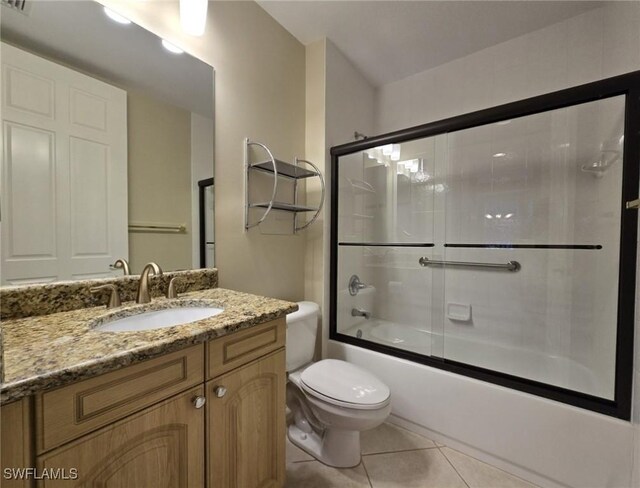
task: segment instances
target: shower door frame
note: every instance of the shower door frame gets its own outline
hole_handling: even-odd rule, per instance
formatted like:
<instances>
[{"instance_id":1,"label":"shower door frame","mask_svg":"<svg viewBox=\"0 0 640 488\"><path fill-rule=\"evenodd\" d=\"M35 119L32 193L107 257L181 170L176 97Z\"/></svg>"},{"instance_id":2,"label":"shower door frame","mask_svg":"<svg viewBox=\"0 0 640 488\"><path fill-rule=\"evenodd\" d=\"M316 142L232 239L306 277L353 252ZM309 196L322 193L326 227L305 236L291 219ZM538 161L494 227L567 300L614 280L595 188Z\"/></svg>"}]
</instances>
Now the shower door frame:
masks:
<instances>
[{"instance_id":1,"label":"shower door frame","mask_svg":"<svg viewBox=\"0 0 640 488\"><path fill-rule=\"evenodd\" d=\"M384 134L331 148L330 273L330 339L353 345L539 396L625 420L630 420L632 399L635 311L638 222L638 209L626 209L626 202L638 199L640 168L640 70L629 73L510 103ZM338 203L339 157L380 146L440 135L452 132L613 97L625 94L625 106L620 241L616 353L614 401L607 399L528 379L443 358L423 355L339 333L337 329Z\"/></svg>"}]
</instances>

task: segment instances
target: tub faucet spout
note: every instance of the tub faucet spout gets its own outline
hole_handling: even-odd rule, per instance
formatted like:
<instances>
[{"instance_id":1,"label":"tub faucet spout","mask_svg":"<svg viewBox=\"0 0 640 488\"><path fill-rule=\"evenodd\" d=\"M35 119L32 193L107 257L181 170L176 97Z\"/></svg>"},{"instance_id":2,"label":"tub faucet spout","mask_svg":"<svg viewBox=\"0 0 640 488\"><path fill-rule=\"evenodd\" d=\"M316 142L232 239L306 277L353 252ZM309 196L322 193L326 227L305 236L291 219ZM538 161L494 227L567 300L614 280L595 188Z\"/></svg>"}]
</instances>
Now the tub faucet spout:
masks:
<instances>
[{"instance_id":1,"label":"tub faucet spout","mask_svg":"<svg viewBox=\"0 0 640 488\"><path fill-rule=\"evenodd\" d=\"M360 316L366 318L364 319L368 319L371 317L371 313L362 309L354 308L352 308L351 313L351 315L355 317Z\"/></svg>"}]
</instances>

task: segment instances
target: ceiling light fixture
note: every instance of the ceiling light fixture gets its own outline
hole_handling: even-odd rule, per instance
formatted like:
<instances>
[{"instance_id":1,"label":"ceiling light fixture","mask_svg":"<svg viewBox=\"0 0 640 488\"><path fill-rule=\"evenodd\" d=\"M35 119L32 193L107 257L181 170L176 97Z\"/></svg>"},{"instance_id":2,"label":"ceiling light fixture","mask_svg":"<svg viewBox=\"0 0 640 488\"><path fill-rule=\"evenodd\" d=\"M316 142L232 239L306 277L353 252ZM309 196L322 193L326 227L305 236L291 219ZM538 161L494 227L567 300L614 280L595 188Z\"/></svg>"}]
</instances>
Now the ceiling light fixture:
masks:
<instances>
[{"instance_id":1,"label":"ceiling light fixture","mask_svg":"<svg viewBox=\"0 0 640 488\"><path fill-rule=\"evenodd\" d=\"M391 153L390 158L393 161L399 161L401 156L401 149L399 144L393 144L393 148Z\"/></svg>"},{"instance_id":2,"label":"ceiling light fixture","mask_svg":"<svg viewBox=\"0 0 640 488\"><path fill-rule=\"evenodd\" d=\"M204 33L206 24L208 0L180 0L180 20L183 30L187 33L194 36L202 36Z\"/></svg>"},{"instance_id":3,"label":"ceiling light fixture","mask_svg":"<svg viewBox=\"0 0 640 488\"><path fill-rule=\"evenodd\" d=\"M162 44L164 48L172 53L177 54L182 54L184 51L173 44L163 39L162 40Z\"/></svg>"},{"instance_id":4,"label":"ceiling light fixture","mask_svg":"<svg viewBox=\"0 0 640 488\"><path fill-rule=\"evenodd\" d=\"M496 158L501 158L506 156L506 153L502 152L500 152L493 154L493 157Z\"/></svg>"},{"instance_id":5,"label":"ceiling light fixture","mask_svg":"<svg viewBox=\"0 0 640 488\"><path fill-rule=\"evenodd\" d=\"M125 17L106 7L104 7L104 11L107 16L111 19L116 22L124 25L131 24L131 21Z\"/></svg>"}]
</instances>

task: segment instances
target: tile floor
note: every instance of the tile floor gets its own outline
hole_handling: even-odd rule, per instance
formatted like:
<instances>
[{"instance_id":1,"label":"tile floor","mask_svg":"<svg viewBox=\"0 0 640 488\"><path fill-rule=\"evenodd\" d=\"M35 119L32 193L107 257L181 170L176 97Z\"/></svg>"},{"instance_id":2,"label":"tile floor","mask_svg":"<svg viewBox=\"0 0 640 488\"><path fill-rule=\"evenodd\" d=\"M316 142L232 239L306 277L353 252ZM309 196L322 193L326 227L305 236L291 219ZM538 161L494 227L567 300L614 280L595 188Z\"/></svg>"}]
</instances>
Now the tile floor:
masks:
<instances>
[{"instance_id":1,"label":"tile floor","mask_svg":"<svg viewBox=\"0 0 640 488\"><path fill-rule=\"evenodd\" d=\"M287 439L287 479L286 488L536 488L535 486L506 472L421 436L391 424L386 423L375 429L362 434L361 442L363 461L359 466L349 469L336 469L323 465L292 444Z\"/></svg>"}]
</instances>

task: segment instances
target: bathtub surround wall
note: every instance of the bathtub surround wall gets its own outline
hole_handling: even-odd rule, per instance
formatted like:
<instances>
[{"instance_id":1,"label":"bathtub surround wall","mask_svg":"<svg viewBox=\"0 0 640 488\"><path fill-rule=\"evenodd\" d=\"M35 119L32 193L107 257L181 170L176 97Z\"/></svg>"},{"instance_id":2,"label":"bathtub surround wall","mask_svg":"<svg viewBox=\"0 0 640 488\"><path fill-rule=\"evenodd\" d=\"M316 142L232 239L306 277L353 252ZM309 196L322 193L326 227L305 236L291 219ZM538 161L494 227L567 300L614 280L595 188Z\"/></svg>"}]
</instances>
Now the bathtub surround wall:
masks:
<instances>
[{"instance_id":1,"label":"bathtub surround wall","mask_svg":"<svg viewBox=\"0 0 640 488\"><path fill-rule=\"evenodd\" d=\"M6 320L45 315L104 305L108 302L109 292L105 290L104 292L95 294L90 292L91 287L107 284L116 284L122 303L135 300L140 277L132 275L115 278L72 281L11 287L0 287L0 320ZM160 297L165 295L170 280L176 276L176 290L178 294L193 291L205 290L218 287L218 272L216 268L167 272L160 276L149 276L150 296L155 297Z\"/></svg>"},{"instance_id":2,"label":"bathtub surround wall","mask_svg":"<svg viewBox=\"0 0 640 488\"><path fill-rule=\"evenodd\" d=\"M305 49L299 42L254 2L210 2L206 29L203 37L194 37L183 33L179 23L179 2L175 0L158 2L132 2L120 0L101 0L105 4L146 28L212 65L215 70L215 208L216 262L220 270L221 287L292 300L304 299L304 267L306 240L304 235L262 235L257 228L245 233L243 226L243 139L247 137L267 143L280 159L291 161L296 156L305 156Z\"/></svg>"}]
</instances>

